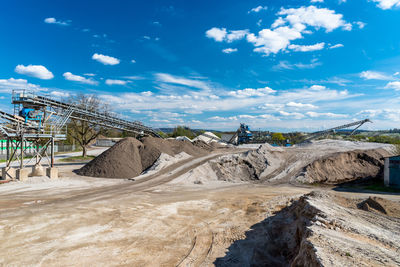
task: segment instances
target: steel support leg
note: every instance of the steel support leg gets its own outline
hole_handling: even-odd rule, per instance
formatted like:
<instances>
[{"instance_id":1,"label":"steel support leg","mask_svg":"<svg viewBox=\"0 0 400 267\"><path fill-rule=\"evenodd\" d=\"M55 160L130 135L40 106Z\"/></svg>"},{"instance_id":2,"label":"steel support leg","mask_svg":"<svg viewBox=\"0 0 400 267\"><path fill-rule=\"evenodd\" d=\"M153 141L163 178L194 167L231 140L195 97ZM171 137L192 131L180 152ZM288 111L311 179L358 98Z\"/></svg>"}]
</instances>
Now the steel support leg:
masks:
<instances>
[{"instance_id":1,"label":"steel support leg","mask_svg":"<svg viewBox=\"0 0 400 267\"><path fill-rule=\"evenodd\" d=\"M51 167L54 167L54 137L52 137L51 140Z\"/></svg>"}]
</instances>

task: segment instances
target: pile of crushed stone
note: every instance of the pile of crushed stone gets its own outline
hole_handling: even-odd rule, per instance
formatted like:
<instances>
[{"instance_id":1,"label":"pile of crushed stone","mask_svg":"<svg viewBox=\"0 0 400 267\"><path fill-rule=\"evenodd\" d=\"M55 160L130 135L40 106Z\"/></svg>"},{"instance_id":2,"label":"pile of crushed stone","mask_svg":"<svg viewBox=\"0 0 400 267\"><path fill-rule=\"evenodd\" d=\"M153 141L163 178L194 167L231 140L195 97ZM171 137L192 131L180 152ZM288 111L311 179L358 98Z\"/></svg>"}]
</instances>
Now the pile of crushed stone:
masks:
<instances>
[{"instance_id":1,"label":"pile of crushed stone","mask_svg":"<svg viewBox=\"0 0 400 267\"><path fill-rule=\"evenodd\" d=\"M334 184L357 180L373 179L383 177L384 159L383 161L384 152L377 150L370 150L366 151L359 151L339 152L314 161L303 169L303 173L298 176L296 180L306 183L317 183Z\"/></svg>"},{"instance_id":2,"label":"pile of crushed stone","mask_svg":"<svg viewBox=\"0 0 400 267\"><path fill-rule=\"evenodd\" d=\"M225 256L217 259L214 264L218 266L347 266L400 266L400 259L397 254L400 246L400 222L398 218L381 213L369 212L344 205L340 202L352 202L353 200L342 197L338 203L336 194L319 191L302 196L297 200L293 200L291 204L277 212L273 213L263 221L252 226L251 230L247 232L245 238L234 242L229 248ZM399 203L386 200L381 200L385 209L387 205L399 207Z\"/></svg>"},{"instance_id":3,"label":"pile of crushed stone","mask_svg":"<svg viewBox=\"0 0 400 267\"><path fill-rule=\"evenodd\" d=\"M77 171L79 175L95 177L112 178L132 178L137 176L149 168L155 163L162 153L174 156L182 152L184 152L190 155L199 155L207 153L205 150L195 146L191 142L185 141L173 140L167 140L159 138L149 137L145 137L140 141L132 137L128 137L118 142L112 147L104 152Z\"/></svg>"},{"instance_id":4,"label":"pile of crushed stone","mask_svg":"<svg viewBox=\"0 0 400 267\"><path fill-rule=\"evenodd\" d=\"M274 147L268 144L264 144L255 150L237 154L225 155L211 161L210 165L220 180L233 182L252 181L275 183L309 183L338 184L356 180L373 178L382 178L384 162L382 158L391 155L392 145L332 140L322 140L304 146L284 147Z\"/></svg>"}]
</instances>

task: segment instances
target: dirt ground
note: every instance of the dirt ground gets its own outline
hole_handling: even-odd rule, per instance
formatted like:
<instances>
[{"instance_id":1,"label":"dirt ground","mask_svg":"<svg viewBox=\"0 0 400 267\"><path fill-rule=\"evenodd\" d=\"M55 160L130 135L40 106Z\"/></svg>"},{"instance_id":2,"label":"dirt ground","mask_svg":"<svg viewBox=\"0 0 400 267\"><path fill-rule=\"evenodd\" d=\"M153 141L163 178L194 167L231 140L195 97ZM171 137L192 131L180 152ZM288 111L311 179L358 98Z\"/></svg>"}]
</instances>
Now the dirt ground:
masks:
<instances>
[{"instance_id":1,"label":"dirt ground","mask_svg":"<svg viewBox=\"0 0 400 267\"><path fill-rule=\"evenodd\" d=\"M0 266L196 266L240 266L261 265L266 258L259 255L260 241L268 231L261 231L258 239L251 238L251 233L259 233L255 229L276 217L293 204L292 197L296 200L316 189L315 187L300 187L287 184L271 185L219 181L211 183L199 183L192 179L190 184L178 182L188 177L193 170L229 151L219 151L206 156L183 157L159 170L155 170L131 180L108 179L77 176L72 170L80 168L83 164L63 164L59 166L62 177L57 181L49 181L44 178L33 178L26 183L12 183L0 185ZM400 195L335 192L335 197L308 200L322 211L314 216L334 212L339 217L357 210L360 214L370 214L367 210L358 208L357 204L371 196L393 202L395 207L400 203ZM365 243L387 245L392 253L397 253L395 247L400 244L397 239L388 244L386 239L373 240L364 234L354 233L365 239ZM315 243L321 253L316 255L325 266L336 265L323 257L332 252L325 247L319 248L325 242L318 235L309 237L323 241ZM373 266L377 264L396 265L396 260L385 261L387 254L382 252L377 260L364 260L361 265ZM374 216L380 215L395 231L399 231L400 222L374 211ZM344 255L337 254L338 262L350 263L344 251ZM331 188L324 188L322 192L332 192ZM274 266L285 265L283 259ZM351 256L357 253L348 249ZM333 208L328 203L336 202ZM344 226L351 228L351 222Z\"/></svg>"}]
</instances>

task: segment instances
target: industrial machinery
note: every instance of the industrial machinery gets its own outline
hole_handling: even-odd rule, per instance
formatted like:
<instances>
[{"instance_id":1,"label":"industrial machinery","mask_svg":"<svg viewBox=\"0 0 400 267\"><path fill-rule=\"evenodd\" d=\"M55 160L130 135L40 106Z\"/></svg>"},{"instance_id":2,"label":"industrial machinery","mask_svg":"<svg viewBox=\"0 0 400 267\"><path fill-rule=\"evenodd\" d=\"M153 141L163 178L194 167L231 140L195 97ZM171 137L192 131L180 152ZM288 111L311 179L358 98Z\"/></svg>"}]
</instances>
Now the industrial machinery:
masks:
<instances>
[{"instance_id":1,"label":"industrial machinery","mask_svg":"<svg viewBox=\"0 0 400 267\"><path fill-rule=\"evenodd\" d=\"M35 160L38 165L42 158L46 157L49 161L51 168L54 164L54 142L60 140L66 140L67 129L66 125L69 119L75 119L84 121L88 121L102 127L121 130L141 135L148 135L156 137L160 137L158 133L153 129L144 125L140 122L121 119L116 115L109 112L100 112L91 110L84 106L60 102L48 97L42 96L23 90L14 90L12 94L12 103L14 106L14 115L0 111L0 135L6 138L7 142L6 146L7 154L7 168L16 159L22 169L24 165L24 155L27 142L34 144L35 151L34 156L31 160ZM50 156L46 154L50 147Z\"/></svg>"},{"instance_id":2,"label":"industrial machinery","mask_svg":"<svg viewBox=\"0 0 400 267\"><path fill-rule=\"evenodd\" d=\"M250 131L249 126L243 123L241 123L239 128L238 128L236 132L229 141L228 143L238 145L251 142L252 138L252 134Z\"/></svg>"}]
</instances>

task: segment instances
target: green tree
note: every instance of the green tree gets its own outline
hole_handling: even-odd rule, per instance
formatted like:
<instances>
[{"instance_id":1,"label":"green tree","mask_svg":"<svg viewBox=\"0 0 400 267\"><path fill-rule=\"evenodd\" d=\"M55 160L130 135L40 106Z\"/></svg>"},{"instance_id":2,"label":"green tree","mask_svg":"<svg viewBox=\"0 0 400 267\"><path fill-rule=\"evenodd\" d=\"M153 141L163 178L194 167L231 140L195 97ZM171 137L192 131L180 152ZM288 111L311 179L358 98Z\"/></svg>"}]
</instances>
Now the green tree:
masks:
<instances>
[{"instance_id":1,"label":"green tree","mask_svg":"<svg viewBox=\"0 0 400 267\"><path fill-rule=\"evenodd\" d=\"M273 133L271 137L271 138L274 142L281 143L285 140L285 138L282 133L276 132L278 133Z\"/></svg>"}]
</instances>

